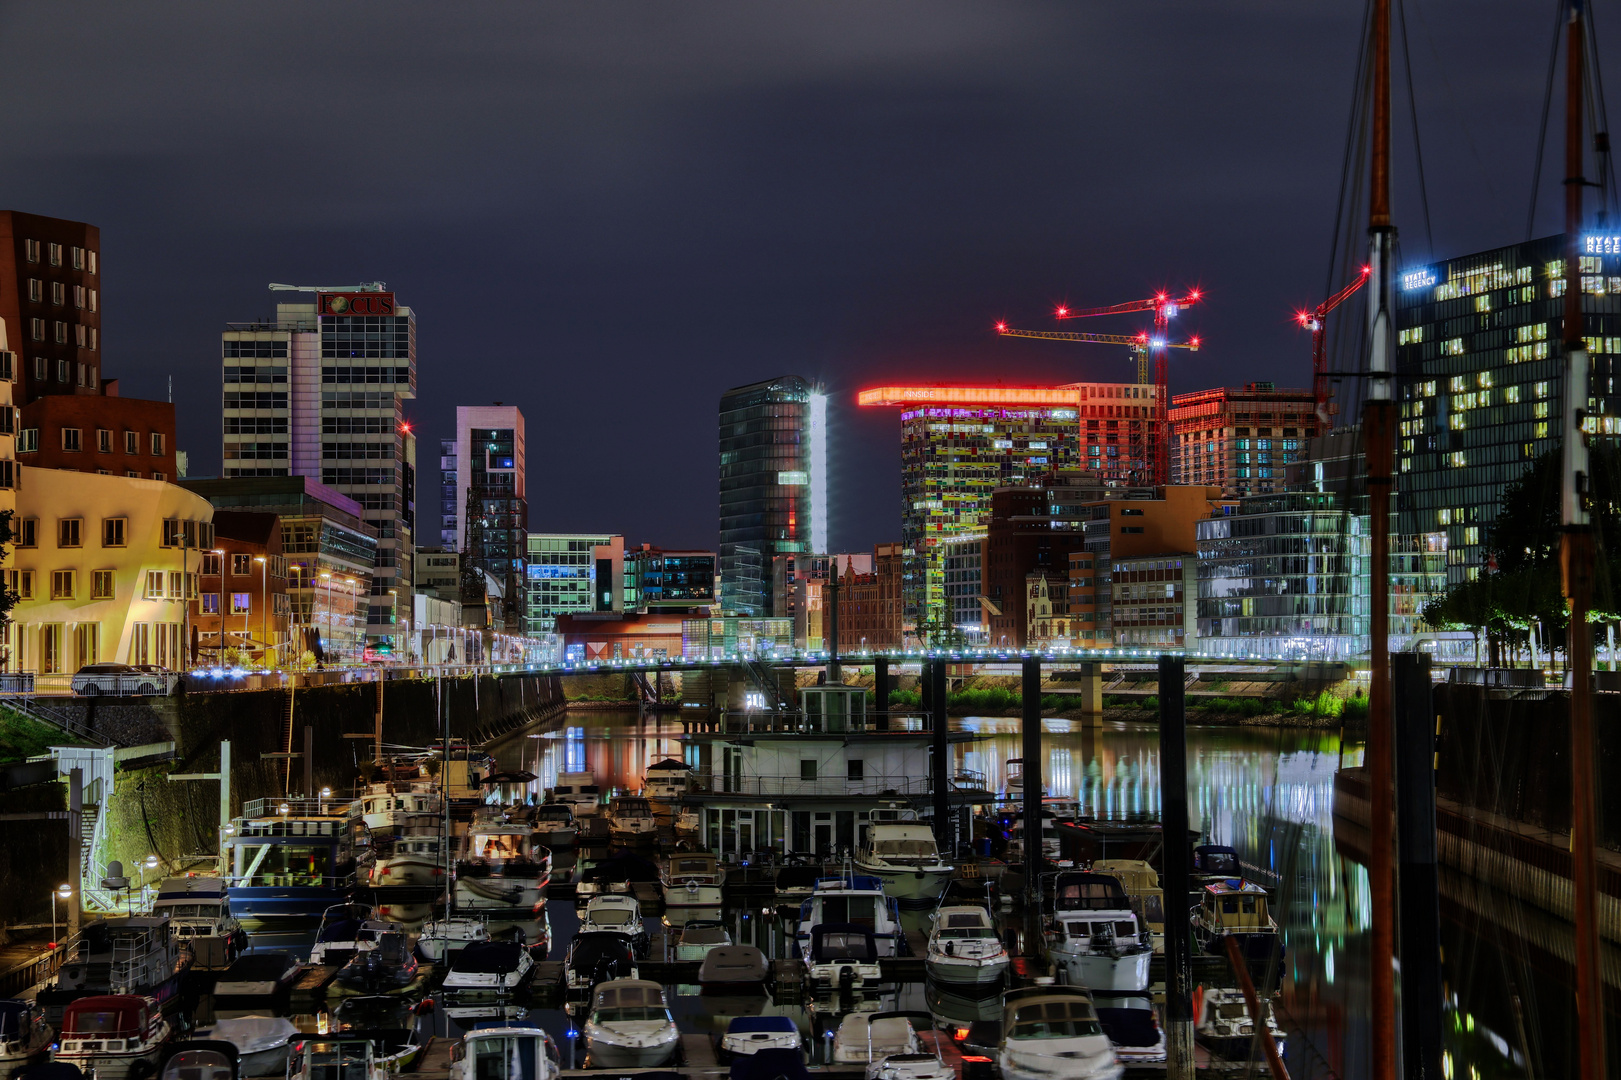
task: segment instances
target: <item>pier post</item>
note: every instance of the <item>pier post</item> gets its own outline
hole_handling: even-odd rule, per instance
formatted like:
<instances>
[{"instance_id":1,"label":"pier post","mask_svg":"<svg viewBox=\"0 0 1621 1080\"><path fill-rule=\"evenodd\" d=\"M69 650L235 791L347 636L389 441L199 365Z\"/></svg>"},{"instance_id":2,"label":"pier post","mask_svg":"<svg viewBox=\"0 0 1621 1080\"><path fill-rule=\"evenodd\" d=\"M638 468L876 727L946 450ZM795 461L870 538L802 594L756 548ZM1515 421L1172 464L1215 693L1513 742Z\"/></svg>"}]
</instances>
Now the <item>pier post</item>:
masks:
<instances>
[{"instance_id":1,"label":"pier post","mask_svg":"<svg viewBox=\"0 0 1621 1080\"><path fill-rule=\"evenodd\" d=\"M941 851L954 854L954 830L950 812L950 773L947 710L947 691L946 664L943 659L924 664L925 681L928 685L932 744L931 766L932 776L933 821L937 845Z\"/></svg>"},{"instance_id":2,"label":"pier post","mask_svg":"<svg viewBox=\"0 0 1621 1080\"><path fill-rule=\"evenodd\" d=\"M70 939L79 934L81 914L84 908L82 871L83 791L83 769L74 768L69 771L69 853L68 882L72 895L67 907L67 932Z\"/></svg>"},{"instance_id":3,"label":"pier post","mask_svg":"<svg viewBox=\"0 0 1621 1080\"><path fill-rule=\"evenodd\" d=\"M1044 771L1042 764L1041 696L1041 659L1032 656L1024 658L1022 666L1022 755L1024 862L1029 897L1032 901L1039 895L1039 877L1044 865L1042 842L1042 801L1044 789Z\"/></svg>"},{"instance_id":4,"label":"pier post","mask_svg":"<svg viewBox=\"0 0 1621 1080\"><path fill-rule=\"evenodd\" d=\"M878 731L886 731L889 727L889 659L881 655L873 660L875 695L875 710Z\"/></svg>"},{"instance_id":5,"label":"pier post","mask_svg":"<svg viewBox=\"0 0 1621 1080\"><path fill-rule=\"evenodd\" d=\"M1184 916L1189 890L1188 810L1184 683L1184 661L1181 656L1163 655L1159 657L1159 746L1164 874L1161 881L1167 915L1165 946L1167 1073L1169 1080L1193 1080L1195 1070L1191 1000L1191 936Z\"/></svg>"},{"instance_id":6,"label":"pier post","mask_svg":"<svg viewBox=\"0 0 1621 1080\"><path fill-rule=\"evenodd\" d=\"M1399 853L1398 898L1400 945L1401 1058L1404 1075L1412 1080L1433 1080L1442 1076L1442 1016L1443 992L1439 940L1435 756L1436 719L1429 656L1416 653L1393 654L1393 699L1395 714L1397 828Z\"/></svg>"}]
</instances>

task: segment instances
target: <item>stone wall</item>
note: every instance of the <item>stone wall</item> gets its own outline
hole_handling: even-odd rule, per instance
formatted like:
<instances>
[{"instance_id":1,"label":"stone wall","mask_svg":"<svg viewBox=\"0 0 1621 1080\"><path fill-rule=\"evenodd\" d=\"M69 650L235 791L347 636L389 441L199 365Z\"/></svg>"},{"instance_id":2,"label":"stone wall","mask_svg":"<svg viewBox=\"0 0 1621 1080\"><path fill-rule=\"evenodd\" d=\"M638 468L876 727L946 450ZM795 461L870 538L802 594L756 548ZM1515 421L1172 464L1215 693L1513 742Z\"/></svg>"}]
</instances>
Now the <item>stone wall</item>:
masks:
<instances>
[{"instance_id":1,"label":"stone wall","mask_svg":"<svg viewBox=\"0 0 1621 1080\"><path fill-rule=\"evenodd\" d=\"M28 818L0 820L0 927L19 922L48 923L51 917L50 891L68 879L69 833L65 819ZM47 782L0 792L0 814L24 814L65 813L67 809L67 785ZM0 943L5 939L0 929ZM66 909L59 909L64 918Z\"/></svg>"}]
</instances>

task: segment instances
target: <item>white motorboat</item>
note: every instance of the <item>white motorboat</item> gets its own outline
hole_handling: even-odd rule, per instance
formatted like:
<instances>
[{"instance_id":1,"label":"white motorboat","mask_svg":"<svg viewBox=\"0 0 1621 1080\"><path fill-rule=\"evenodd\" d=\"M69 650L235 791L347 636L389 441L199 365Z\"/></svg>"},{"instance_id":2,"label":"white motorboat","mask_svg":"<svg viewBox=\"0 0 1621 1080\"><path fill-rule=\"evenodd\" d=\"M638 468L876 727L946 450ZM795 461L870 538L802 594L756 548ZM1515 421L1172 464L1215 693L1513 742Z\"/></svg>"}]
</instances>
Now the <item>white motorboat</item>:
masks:
<instances>
[{"instance_id":1,"label":"white motorboat","mask_svg":"<svg viewBox=\"0 0 1621 1080\"><path fill-rule=\"evenodd\" d=\"M394 780L369 784L359 800L362 822L373 834L399 835L426 819L435 819L443 813L443 799L432 778L419 777L407 780Z\"/></svg>"},{"instance_id":2,"label":"white motorboat","mask_svg":"<svg viewBox=\"0 0 1621 1080\"><path fill-rule=\"evenodd\" d=\"M1011 963L989 912L984 908L972 905L941 907L934 914L925 960L926 973L930 979L946 983L986 985L1002 982L1006 977Z\"/></svg>"},{"instance_id":3,"label":"white motorboat","mask_svg":"<svg viewBox=\"0 0 1621 1080\"><path fill-rule=\"evenodd\" d=\"M158 1080L236 1080L247 1075L241 1071L241 1065L234 1046L226 1042L200 1039L171 1043L166 1046Z\"/></svg>"},{"instance_id":4,"label":"white motorboat","mask_svg":"<svg viewBox=\"0 0 1621 1080\"><path fill-rule=\"evenodd\" d=\"M1250 1058L1256 1031L1243 991L1233 988L1210 988L1204 990L1202 999L1194 1001L1196 1039L1213 1053L1228 1060L1246 1060ZM1281 1055L1285 1045L1285 1034L1278 1024L1269 1000L1262 999L1260 1003L1266 1023Z\"/></svg>"},{"instance_id":5,"label":"white motorboat","mask_svg":"<svg viewBox=\"0 0 1621 1080\"><path fill-rule=\"evenodd\" d=\"M357 952L375 949L382 933L402 929L398 924L376 918L373 909L363 904L341 904L326 908L308 959L312 966L343 966Z\"/></svg>"},{"instance_id":6,"label":"white motorboat","mask_svg":"<svg viewBox=\"0 0 1621 1080\"><path fill-rule=\"evenodd\" d=\"M595 1068L646 1068L664 1065L672 1059L679 1045L680 1035L663 995L661 985L647 980L621 979L603 983L594 992L591 1012L583 1030L591 1066Z\"/></svg>"},{"instance_id":7,"label":"white motorboat","mask_svg":"<svg viewBox=\"0 0 1621 1080\"><path fill-rule=\"evenodd\" d=\"M1151 940L1138 921L1119 881L1112 876L1083 872L1062 872L1052 877L1052 915L1044 928L1047 956L1069 985L1102 991L1137 992L1147 989L1153 950Z\"/></svg>"},{"instance_id":8,"label":"white motorboat","mask_svg":"<svg viewBox=\"0 0 1621 1080\"><path fill-rule=\"evenodd\" d=\"M442 961L445 957L474 943L490 940L487 920L481 917L452 916L426 922L420 931L417 943L417 952L425 959L435 963Z\"/></svg>"},{"instance_id":9,"label":"white motorboat","mask_svg":"<svg viewBox=\"0 0 1621 1080\"><path fill-rule=\"evenodd\" d=\"M699 974L699 982L705 993L736 993L750 997L757 992L763 993L768 971L767 959L759 948L751 945L725 945L710 949L704 957Z\"/></svg>"},{"instance_id":10,"label":"white motorboat","mask_svg":"<svg viewBox=\"0 0 1621 1080\"><path fill-rule=\"evenodd\" d=\"M411 826L408 832L390 839L376 839L373 846L374 858L368 870L369 884L374 887L387 886L439 886L443 884L445 873L445 849L440 832L435 828Z\"/></svg>"},{"instance_id":11,"label":"white motorboat","mask_svg":"<svg viewBox=\"0 0 1621 1080\"><path fill-rule=\"evenodd\" d=\"M725 1053L735 1055L751 1055L763 1050L802 1050L803 1038L793 1019L782 1015L740 1016L731 1020L722 1039L721 1050Z\"/></svg>"},{"instance_id":12,"label":"white motorboat","mask_svg":"<svg viewBox=\"0 0 1621 1080\"><path fill-rule=\"evenodd\" d=\"M874 934L880 956L896 956L904 933L896 901L885 894L882 882L876 877L846 873L817 879L810 897L801 904L797 923L796 936L802 956L809 949L812 928L823 923L854 923L868 927Z\"/></svg>"},{"instance_id":13,"label":"white motorboat","mask_svg":"<svg viewBox=\"0 0 1621 1080\"><path fill-rule=\"evenodd\" d=\"M152 916L168 916L172 934L179 940L190 945L195 957L195 966L202 968L222 968L233 962L247 944L247 936L240 923L232 914L228 898L228 885L223 878L206 876L165 878L162 882L152 908Z\"/></svg>"},{"instance_id":14,"label":"white motorboat","mask_svg":"<svg viewBox=\"0 0 1621 1080\"><path fill-rule=\"evenodd\" d=\"M473 1030L466 1032L451 1051L450 1080L555 1080L560 1070L560 1059L556 1045L550 1036L532 1023L515 1019L482 1022Z\"/></svg>"},{"instance_id":15,"label":"white motorboat","mask_svg":"<svg viewBox=\"0 0 1621 1080\"><path fill-rule=\"evenodd\" d=\"M551 857L549 849L535 842L531 825L500 820L483 820L472 823L465 837L463 849L455 868L455 907L458 912L485 911L532 912L543 899L550 879Z\"/></svg>"},{"instance_id":16,"label":"white motorboat","mask_svg":"<svg viewBox=\"0 0 1621 1080\"><path fill-rule=\"evenodd\" d=\"M667 804L676 802L687 792L694 769L684 762L674 759L665 759L647 767L644 774L645 780L644 794L650 799Z\"/></svg>"},{"instance_id":17,"label":"white motorboat","mask_svg":"<svg viewBox=\"0 0 1621 1080\"><path fill-rule=\"evenodd\" d=\"M1094 861L1090 867L1093 872L1114 876L1120 881L1133 910L1150 937L1155 954L1163 954L1166 923L1163 892L1160 886L1158 874L1148 862L1141 860L1111 859Z\"/></svg>"},{"instance_id":18,"label":"white motorboat","mask_svg":"<svg viewBox=\"0 0 1621 1080\"><path fill-rule=\"evenodd\" d=\"M634 949L628 935L616 932L575 933L564 959L565 986L572 999L580 1000L599 984L614 980L635 979L639 973Z\"/></svg>"},{"instance_id":19,"label":"white motorboat","mask_svg":"<svg viewBox=\"0 0 1621 1080\"><path fill-rule=\"evenodd\" d=\"M701 814L695 809L681 809L674 819L674 829L678 840L696 840L701 827Z\"/></svg>"},{"instance_id":20,"label":"white motorboat","mask_svg":"<svg viewBox=\"0 0 1621 1080\"><path fill-rule=\"evenodd\" d=\"M16 1072L44 1060L55 1032L47 1021L43 1010L36 1002L19 1000L0 1000L0 1080L8 1080Z\"/></svg>"},{"instance_id":21,"label":"white motorboat","mask_svg":"<svg viewBox=\"0 0 1621 1080\"><path fill-rule=\"evenodd\" d=\"M717 918L723 905L723 889L725 870L715 855L709 852L678 852L667 857L661 869L661 881L666 910L666 920L672 925L680 925L695 919L704 920Z\"/></svg>"},{"instance_id":22,"label":"white motorboat","mask_svg":"<svg viewBox=\"0 0 1621 1080\"><path fill-rule=\"evenodd\" d=\"M1165 1062L1167 1058L1167 1044L1165 1034L1158 1021L1158 1013L1149 994L1113 994L1093 992L1093 1001L1100 1023L1115 1049L1117 1056L1124 1065Z\"/></svg>"},{"instance_id":23,"label":"white motorboat","mask_svg":"<svg viewBox=\"0 0 1621 1080\"><path fill-rule=\"evenodd\" d=\"M834 1036L832 1057L835 1065L867 1065L895 1054L916 1054L921 1052L921 1045L911 1024L904 1014L852 1012L844 1016Z\"/></svg>"},{"instance_id":24,"label":"white motorboat","mask_svg":"<svg viewBox=\"0 0 1621 1080\"><path fill-rule=\"evenodd\" d=\"M876 986L883 980L875 937L867 927L851 923L822 923L812 929L810 946L804 953L808 978L813 989L820 991L837 990L842 991L857 990Z\"/></svg>"},{"instance_id":25,"label":"white motorboat","mask_svg":"<svg viewBox=\"0 0 1621 1080\"><path fill-rule=\"evenodd\" d=\"M203 1028L194 1033L194 1038L227 1042L236 1047L238 1058L238 1073L242 1077L285 1076L291 1043L298 1037L298 1030L288 1018L254 1015L217 1020L211 1027Z\"/></svg>"},{"instance_id":26,"label":"white motorboat","mask_svg":"<svg viewBox=\"0 0 1621 1080\"><path fill-rule=\"evenodd\" d=\"M93 1075L99 1080L126 1080L133 1075L149 1075L154 1071L161 1048L170 1035L170 1026L153 998L134 995L107 995L77 999L66 1006L55 1060L76 1066L87 1076Z\"/></svg>"},{"instance_id":27,"label":"white motorboat","mask_svg":"<svg viewBox=\"0 0 1621 1080\"><path fill-rule=\"evenodd\" d=\"M1003 998L1003 1023L997 1063L1003 1080L1048 1080L1057 1075L1069 1080L1119 1080L1125 1071L1099 1021L1090 994L1076 987L1037 985L1007 992Z\"/></svg>"},{"instance_id":28,"label":"white motorboat","mask_svg":"<svg viewBox=\"0 0 1621 1080\"><path fill-rule=\"evenodd\" d=\"M932 830L921 823L871 824L865 844L855 859L856 868L860 873L879 878L886 894L902 901L914 903L933 903L940 897L955 868L941 859Z\"/></svg>"},{"instance_id":29,"label":"white motorboat","mask_svg":"<svg viewBox=\"0 0 1621 1080\"><path fill-rule=\"evenodd\" d=\"M521 986L533 973L534 961L527 947L517 941L485 941L466 946L452 960L443 982L446 992L470 992L509 993Z\"/></svg>"},{"instance_id":30,"label":"white motorboat","mask_svg":"<svg viewBox=\"0 0 1621 1080\"><path fill-rule=\"evenodd\" d=\"M601 792L591 772L565 772L558 774L556 783L552 791L553 800L569 806L577 819L595 816L601 811Z\"/></svg>"},{"instance_id":31,"label":"white motorboat","mask_svg":"<svg viewBox=\"0 0 1621 1080\"><path fill-rule=\"evenodd\" d=\"M371 1039L362 1037L350 1037L345 1033L336 1033L328 1036L318 1036L295 1042L286 1074L287 1080L388 1080L388 1073Z\"/></svg>"},{"instance_id":32,"label":"white motorboat","mask_svg":"<svg viewBox=\"0 0 1621 1080\"><path fill-rule=\"evenodd\" d=\"M1200 904L1190 916L1194 938L1201 949L1210 955L1227 956L1227 939L1237 939L1242 954L1250 964L1267 964L1275 958L1281 963L1284 953L1283 938L1268 911L1268 899L1265 889L1256 883L1240 879L1226 879L1205 886L1201 892Z\"/></svg>"},{"instance_id":33,"label":"white motorboat","mask_svg":"<svg viewBox=\"0 0 1621 1080\"><path fill-rule=\"evenodd\" d=\"M542 803L535 807L533 823L538 842L552 849L571 847L575 845L578 835L578 827L573 810L569 805L561 802Z\"/></svg>"},{"instance_id":34,"label":"white motorboat","mask_svg":"<svg viewBox=\"0 0 1621 1080\"><path fill-rule=\"evenodd\" d=\"M623 844L651 843L657 836L657 823L649 800L641 796L620 796L613 799L608 812L610 838L615 842Z\"/></svg>"},{"instance_id":35,"label":"white motorboat","mask_svg":"<svg viewBox=\"0 0 1621 1080\"><path fill-rule=\"evenodd\" d=\"M875 1043L870 1047L864 1080L957 1080L957 1069L945 1064L939 1052L939 1036L934 1025L934 1019L929 1013L895 1012L871 1013L867 1026L870 1039L875 1030L882 1030L893 1020L905 1021L913 1030L913 1042L917 1044L917 1049L886 1053ZM918 1023L929 1033L932 1052L925 1050L919 1038Z\"/></svg>"},{"instance_id":36,"label":"white motorboat","mask_svg":"<svg viewBox=\"0 0 1621 1080\"><path fill-rule=\"evenodd\" d=\"M640 904L634 897L618 895L601 895L590 901L581 915L580 933L609 932L623 935L632 943L639 955L645 951L648 939L641 913Z\"/></svg>"},{"instance_id":37,"label":"white motorboat","mask_svg":"<svg viewBox=\"0 0 1621 1080\"><path fill-rule=\"evenodd\" d=\"M676 960L702 961L711 950L732 944L731 936L721 923L710 921L690 921L684 924L676 945Z\"/></svg>"}]
</instances>

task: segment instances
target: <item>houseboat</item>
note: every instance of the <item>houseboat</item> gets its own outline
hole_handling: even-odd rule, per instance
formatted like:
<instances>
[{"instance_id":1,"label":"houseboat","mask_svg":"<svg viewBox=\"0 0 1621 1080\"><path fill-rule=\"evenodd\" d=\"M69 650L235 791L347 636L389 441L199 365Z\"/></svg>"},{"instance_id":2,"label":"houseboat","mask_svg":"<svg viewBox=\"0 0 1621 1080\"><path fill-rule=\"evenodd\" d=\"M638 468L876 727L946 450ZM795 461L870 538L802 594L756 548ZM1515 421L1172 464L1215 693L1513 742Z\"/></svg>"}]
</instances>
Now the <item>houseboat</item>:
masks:
<instances>
[{"instance_id":1,"label":"houseboat","mask_svg":"<svg viewBox=\"0 0 1621 1080\"><path fill-rule=\"evenodd\" d=\"M552 791L552 801L569 806L575 818L585 818L595 816L601 811L601 791L592 772L560 772Z\"/></svg>"},{"instance_id":2,"label":"houseboat","mask_svg":"<svg viewBox=\"0 0 1621 1080\"><path fill-rule=\"evenodd\" d=\"M905 903L917 904L934 903L940 896L956 868L940 857L932 829L921 824L871 824L867 832L867 838L855 860L857 871L881 880L886 894Z\"/></svg>"},{"instance_id":3,"label":"houseboat","mask_svg":"<svg viewBox=\"0 0 1621 1080\"><path fill-rule=\"evenodd\" d=\"M875 936L879 956L897 956L905 940L896 900L885 895L882 884L877 878L847 873L818 879L811 895L801 906L797 923L796 936L801 956L808 954L814 928L824 923L853 923L867 927Z\"/></svg>"},{"instance_id":4,"label":"houseboat","mask_svg":"<svg viewBox=\"0 0 1621 1080\"><path fill-rule=\"evenodd\" d=\"M138 996L151 1001L160 1009L169 1010L178 1004L181 984L193 961L193 952L174 932L167 916L126 916L93 920L85 926L72 959L63 962L49 988L40 992L39 999L54 1014L74 999L108 996Z\"/></svg>"},{"instance_id":5,"label":"houseboat","mask_svg":"<svg viewBox=\"0 0 1621 1080\"><path fill-rule=\"evenodd\" d=\"M1063 872L1049 877L1043 884L1052 917L1043 927L1048 958L1054 967L1062 971L1068 984L1101 991L1138 992L1148 988L1153 945L1144 933L1118 879L1107 875L1082 872Z\"/></svg>"},{"instance_id":6,"label":"houseboat","mask_svg":"<svg viewBox=\"0 0 1621 1080\"><path fill-rule=\"evenodd\" d=\"M550 879L551 854L548 848L536 843L531 825L488 818L472 822L465 836L461 855L455 866L455 907L458 912L492 911L531 912L543 899Z\"/></svg>"},{"instance_id":7,"label":"houseboat","mask_svg":"<svg viewBox=\"0 0 1621 1080\"><path fill-rule=\"evenodd\" d=\"M723 887L726 872L714 854L707 852L673 853L664 860L661 870L661 882L666 909L666 919L673 927L694 920L718 919L723 903Z\"/></svg>"},{"instance_id":8,"label":"houseboat","mask_svg":"<svg viewBox=\"0 0 1621 1080\"><path fill-rule=\"evenodd\" d=\"M1202 950L1211 955L1226 956L1228 938L1237 939L1243 956L1252 963L1265 963L1276 957L1281 961L1283 954L1283 938L1268 911L1268 899L1265 889L1258 884L1240 879L1228 879L1204 886L1201 901L1190 917L1195 941Z\"/></svg>"},{"instance_id":9,"label":"houseboat","mask_svg":"<svg viewBox=\"0 0 1621 1080\"><path fill-rule=\"evenodd\" d=\"M66 1006L55 1060L75 1066L86 1076L93 1076L98 1080L125 1080L153 1074L161 1050L171 1033L170 1026L156 1002L146 996L122 994L81 998Z\"/></svg>"},{"instance_id":10,"label":"houseboat","mask_svg":"<svg viewBox=\"0 0 1621 1080\"><path fill-rule=\"evenodd\" d=\"M330 906L347 901L357 882L353 821L349 818L347 805L328 799L289 798L251 801L245 805L243 815L235 820L226 839L228 895L231 911L238 918L259 921L286 919L316 919Z\"/></svg>"}]
</instances>

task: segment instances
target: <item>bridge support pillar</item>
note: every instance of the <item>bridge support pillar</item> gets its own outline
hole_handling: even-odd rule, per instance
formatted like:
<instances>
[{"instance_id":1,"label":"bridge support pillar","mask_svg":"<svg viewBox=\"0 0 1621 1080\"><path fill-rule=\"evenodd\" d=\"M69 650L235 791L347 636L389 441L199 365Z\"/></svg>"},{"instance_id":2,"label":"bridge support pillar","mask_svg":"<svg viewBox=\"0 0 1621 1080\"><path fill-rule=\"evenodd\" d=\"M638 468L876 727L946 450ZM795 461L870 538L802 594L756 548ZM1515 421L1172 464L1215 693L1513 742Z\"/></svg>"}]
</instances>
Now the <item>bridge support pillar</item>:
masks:
<instances>
[{"instance_id":1,"label":"bridge support pillar","mask_svg":"<svg viewBox=\"0 0 1621 1080\"><path fill-rule=\"evenodd\" d=\"M890 681L888 658L880 656L873 660L874 676L875 712L877 730L884 731L889 729L889 703Z\"/></svg>"},{"instance_id":2,"label":"bridge support pillar","mask_svg":"<svg viewBox=\"0 0 1621 1080\"><path fill-rule=\"evenodd\" d=\"M1022 823L1026 888L1026 910L1036 916L1032 921L1033 931L1026 937L1040 955L1039 915L1040 876L1044 865L1042 807L1044 788L1044 770L1042 766L1041 688L1041 660L1036 657L1026 657L1022 666L1022 774L1023 792Z\"/></svg>"},{"instance_id":3,"label":"bridge support pillar","mask_svg":"<svg viewBox=\"0 0 1621 1080\"><path fill-rule=\"evenodd\" d=\"M1181 910L1189 893L1190 864L1185 723L1184 659L1179 656L1162 655L1159 659L1159 745L1164 873L1161 880L1168 910ZM1193 1080L1195 1073L1191 1000L1191 935L1186 921L1168 922L1165 944L1166 1027L1168 1060L1167 1076L1172 1080Z\"/></svg>"},{"instance_id":4,"label":"bridge support pillar","mask_svg":"<svg viewBox=\"0 0 1621 1080\"><path fill-rule=\"evenodd\" d=\"M932 740L932 753L931 757L933 821L936 842L942 852L954 854L955 831L950 812L950 770L947 711L946 664L943 660L924 663L924 679L929 691L929 706Z\"/></svg>"},{"instance_id":5,"label":"bridge support pillar","mask_svg":"<svg viewBox=\"0 0 1621 1080\"><path fill-rule=\"evenodd\" d=\"M1090 718L1101 718L1103 711L1102 676L1102 665L1094 662L1081 665L1080 669L1081 695L1081 710L1084 716Z\"/></svg>"}]
</instances>

